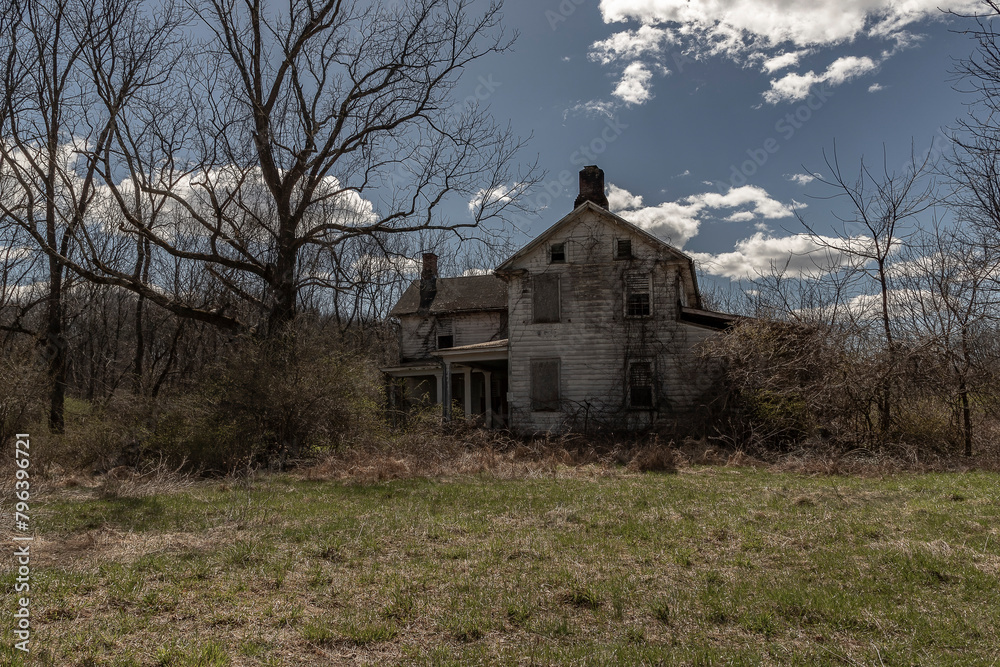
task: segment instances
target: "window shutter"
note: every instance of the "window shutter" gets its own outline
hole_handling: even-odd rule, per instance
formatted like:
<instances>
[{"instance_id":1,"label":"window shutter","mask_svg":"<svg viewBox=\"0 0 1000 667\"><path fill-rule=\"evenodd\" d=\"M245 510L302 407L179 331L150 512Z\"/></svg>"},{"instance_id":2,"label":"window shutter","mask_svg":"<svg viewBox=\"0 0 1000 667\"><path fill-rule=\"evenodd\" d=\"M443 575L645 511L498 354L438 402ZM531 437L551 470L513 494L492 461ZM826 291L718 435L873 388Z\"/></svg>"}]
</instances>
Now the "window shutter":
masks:
<instances>
[{"instance_id":1,"label":"window shutter","mask_svg":"<svg viewBox=\"0 0 1000 667\"><path fill-rule=\"evenodd\" d=\"M560 319L560 286L559 275L540 274L533 277L533 323L558 323Z\"/></svg>"},{"instance_id":2,"label":"window shutter","mask_svg":"<svg viewBox=\"0 0 1000 667\"><path fill-rule=\"evenodd\" d=\"M532 360L531 365L531 409L535 411L557 411L559 404L559 360Z\"/></svg>"}]
</instances>

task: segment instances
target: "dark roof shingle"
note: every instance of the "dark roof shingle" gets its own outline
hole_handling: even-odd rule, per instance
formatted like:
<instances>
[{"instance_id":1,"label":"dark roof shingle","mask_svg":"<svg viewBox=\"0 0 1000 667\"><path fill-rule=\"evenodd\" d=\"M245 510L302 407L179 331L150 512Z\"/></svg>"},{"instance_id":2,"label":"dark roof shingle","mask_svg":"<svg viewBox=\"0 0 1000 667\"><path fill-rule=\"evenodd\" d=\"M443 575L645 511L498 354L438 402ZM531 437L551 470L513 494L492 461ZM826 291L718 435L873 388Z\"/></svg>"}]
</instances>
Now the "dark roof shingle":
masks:
<instances>
[{"instance_id":1,"label":"dark roof shingle","mask_svg":"<svg viewBox=\"0 0 1000 667\"><path fill-rule=\"evenodd\" d=\"M437 278L436 283L436 294L428 310L429 313L437 314L453 312L485 310L505 310L507 306L507 286L505 282L493 275L482 275L451 278ZM420 282L418 279L409 286L389 313L390 316L417 314L420 303Z\"/></svg>"}]
</instances>

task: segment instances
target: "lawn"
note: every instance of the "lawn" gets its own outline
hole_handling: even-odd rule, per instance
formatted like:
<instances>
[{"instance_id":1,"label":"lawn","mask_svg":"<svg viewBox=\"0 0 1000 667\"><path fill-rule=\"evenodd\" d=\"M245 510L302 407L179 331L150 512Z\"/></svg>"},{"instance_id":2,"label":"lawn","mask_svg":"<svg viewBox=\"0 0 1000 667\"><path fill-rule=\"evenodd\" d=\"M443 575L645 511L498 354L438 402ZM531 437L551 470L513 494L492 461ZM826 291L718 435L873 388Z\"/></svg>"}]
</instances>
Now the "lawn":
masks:
<instances>
[{"instance_id":1,"label":"lawn","mask_svg":"<svg viewBox=\"0 0 1000 667\"><path fill-rule=\"evenodd\" d=\"M48 490L31 505L37 533L32 562L33 664L73 665L499 664L504 665L722 664L983 665L1000 660L1000 475L980 472L899 475L879 479L796 475L749 467L683 467L678 474L632 473L619 468L591 466L508 480L489 475L352 484L283 475L261 476L248 483L211 481L113 491L84 485ZM4 560L2 664L19 661L11 646L14 577L9 556Z\"/></svg>"}]
</instances>

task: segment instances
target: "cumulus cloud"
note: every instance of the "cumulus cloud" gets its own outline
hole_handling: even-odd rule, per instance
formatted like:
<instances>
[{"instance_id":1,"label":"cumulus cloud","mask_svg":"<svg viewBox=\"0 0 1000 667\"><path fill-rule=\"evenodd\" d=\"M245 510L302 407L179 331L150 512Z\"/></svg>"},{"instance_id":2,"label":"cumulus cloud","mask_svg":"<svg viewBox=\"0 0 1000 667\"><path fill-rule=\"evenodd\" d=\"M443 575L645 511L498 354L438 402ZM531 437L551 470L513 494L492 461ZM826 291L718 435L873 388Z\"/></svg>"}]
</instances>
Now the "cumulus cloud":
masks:
<instances>
[{"instance_id":1,"label":"cumulus cloud","mask_svg":"<svg viewBox=\"0 0 1000 667\"><path fill-rule=\"evenodd\" d=\"M766 58L762 64L762 70L767 73L772 73L788 67L797 66L801 58L812 51L805 49L796 51L784 52L778 55Z\"/></svg>"},{"instance_id":2,"label":"cumulus cloud","mask_svg":"<svg viewBox=\"0 0 1000 667\"><path fill-rule=\"evenodd\" d=\"M643 24L638 30L619 32L604 40L598 41L591 45L589 55L590 59L606 65L619 60L634 60L646 55L661 53L664 46L674 42L676 37L673 31Z\"/></svg>"},{"instance_id":3,"label":"cumulus cloud","mask_svg":"<svg viewBox=\"0 0 1000 667\"><path fill-rule=\"evenodd\" d=\"M812 86L818 83L824 83L835 86L877 69L878 64L869 57L846 56L838 59L831 63L823 74L816 75L812 70L804 74L790 73L779 79L770 81L771 88L763 94L764 98L768 103L775 104L785 101L797 101L805 99L809 96Z\"/></svg>"},{"instance_id":4,"label":"cumulus cloud","mask_svg":"<svg viewBox=\"0 0 1000 667\"><path fill-rule=\"evenodd\" d=\"M782 272L791 277L818 277L835 271L851 262L851 256L843 250L835 249L844 246L843 240L825 237L814 237L808 234L797 234L781 237L775 237L763 232L758 232L749 238L737 242L734 251L721 254L691 253L707 273L736 280L751 278L777 271ZM861 243L862 239L852 239L847 243Z\"/></svg>"},{"instance_id":5,"label":"cumulus cloud","mask_svg":"<svg viewBox=\"0 0 1000 667\"><path fill-rule=\"evenodd\" d=\"M609 184L607 195L609 203L609 209L613 211L620 211L630 209L641 208L643 199L642 196L632 194L626 190L613 184Z\"/></svg>"},{"instance_id":6,"label":"cumulus cloud","mask_svg":"<svg viewBox=\"0 0 1000 667\"><path fill-rule=\"evenodd\" d=\"M868 93L872 93L883 91L885 87L878 83L872 83L868 88Z\"/></svg>"},{"instance_id":7,"label":"cumulus cloud","mask_svg":"<svg viewBox=\"0 0 1000 667\"><path fill-rule=\"evenodd\" d=\"M757 64L768 74L797 67L803 57L820 49L852 43L861 37L890 43L880 56L883 60L919 41L919 36L909 31L912 26L941 16L941 0L752 0L601 0L600 8L605 24L635 21L640 28L619 31L591 45L590 58L606 65L642 62L647 66L666 63L666 46L690 59L717 56L729 58L744 66ZM778 79L778 87L768 91L775 101L800 99L801 92L820 79L837 86L874 68L859 66L861 58L851 56L844 62L837 62L823 74L791 72L796 77ZM944 8L964 12L974 11L980 3L976 0L953 0Z\"/></svg>"},{"instance_id":8,"label":"cumulus cloud","mask_svg":"<svg viewBox=\"0 0 1000 667\"><path fill-rule=\"evenodd\" d=\"M810 174L798 173L787 176L788 180L789 180L799 185L805 185L815 180L821 175L817 174Z\"/></svg>"},{"instance_id":9,"label":"cumulus cloud","mask_svg":"<svg viewBox=\"0 0 1000 667\"><path fill-rule=\"evenodd\" d=\"M739 209L721 218L726 221L741 222L763 219L778 219L793 216L794 209L802 204L786 205L772 198L763 188L749 185L731 189L724 194L711 192L692 195L673 202L667 202L654 206L643 206L643 197L632 194L620 187L610 184L608 194L610 210L648 231L680 247L697 234L701 223L707 217L713 217L713 212L718 210Z\"/></svg>"},{"instance_id":10,"label":"cumulus cloud","mask_svg":"<svg viewBox=\"0 0 1000 667\"><path fill-rule=\"evenodd\" d=\"M612 94L627 104L641 104L652 98L650 83L653 74L646 65L640 62L633 62L625 68L621 79Z\"/></svg>"}]
</instances>

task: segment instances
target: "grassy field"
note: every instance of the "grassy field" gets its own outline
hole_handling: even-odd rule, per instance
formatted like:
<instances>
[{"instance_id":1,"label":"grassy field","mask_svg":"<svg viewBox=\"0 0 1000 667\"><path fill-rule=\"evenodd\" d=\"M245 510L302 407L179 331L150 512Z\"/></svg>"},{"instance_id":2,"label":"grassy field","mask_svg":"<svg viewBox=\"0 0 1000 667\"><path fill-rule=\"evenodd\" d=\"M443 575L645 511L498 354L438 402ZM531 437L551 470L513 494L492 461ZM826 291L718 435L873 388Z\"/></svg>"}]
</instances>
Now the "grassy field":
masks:
<instances>
[{"instance_id":1,"label":"grassy field","mask_svg":"<svg viewBox=\"0 0 1000 667\"><path fill-rule=\"evenodd\" d=\"M38 536L32 560L33 664L86 665L498 664L509 665L702 664L989 665L1000 660L1000 476L990 473L902 475L879 479L792 475L752 467L684 467L678 474L632 473L609 467L557 468L551 474L515 479L481 476L352 484L275 475L245 483L197 482L167 488L71 486L46 492L31 506ZM11 640L14 576L10 557L3 559L4 642L0 662L18 664Z\"/></svg>"}]
</instances>

